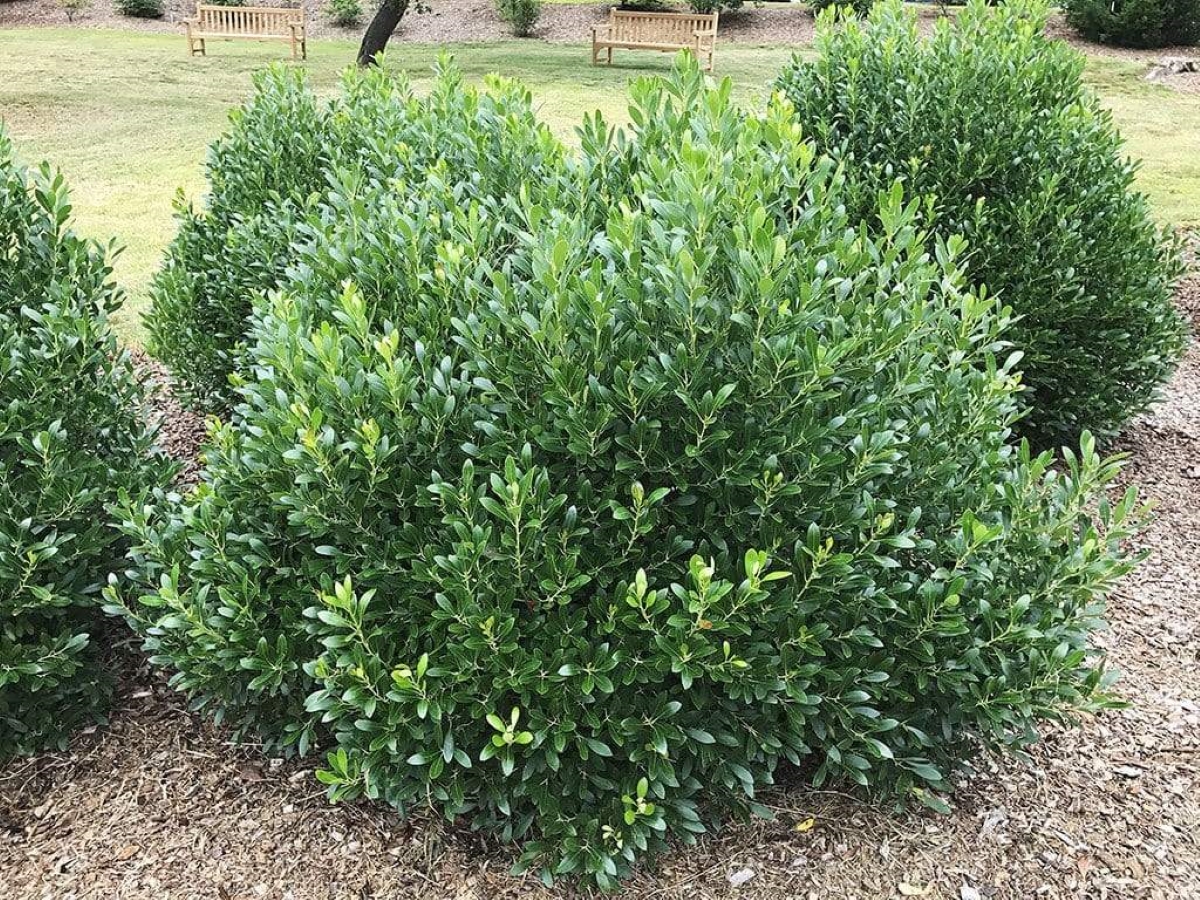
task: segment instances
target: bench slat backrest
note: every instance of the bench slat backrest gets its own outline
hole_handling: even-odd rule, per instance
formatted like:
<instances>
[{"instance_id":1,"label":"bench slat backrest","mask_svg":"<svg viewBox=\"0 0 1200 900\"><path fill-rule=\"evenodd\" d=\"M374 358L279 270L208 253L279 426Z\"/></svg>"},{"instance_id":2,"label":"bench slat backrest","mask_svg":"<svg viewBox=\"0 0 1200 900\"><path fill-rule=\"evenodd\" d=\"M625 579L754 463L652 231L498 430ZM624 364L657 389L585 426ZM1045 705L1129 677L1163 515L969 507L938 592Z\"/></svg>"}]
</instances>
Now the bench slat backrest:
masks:
<instances>
[{"instance_id":1,"label":"bench slat backrest","mask_svg":"<svg viewBox=\"0 0 1200 900\"><path fill-rule=\"evenodd\" d=\"M612 9L610 13L610 39L620 42L678 44L690 47L695 41L694 32L699 31L709 31L716 28L717 14L686 14L624 11Z\"/></svg>"},{"instance_id":2,"label":"bench slat backrest","mask_svg":"<svg viewBox=\"0 0 1200 900\"><path fill-rule=\"evenodd\" d=\"M304 9L267 7L234 7L200 4L197 8L197 16L201 30L216 33L255 36L287 36L290 25L303 23Z\"/></svg>"}]
</instances>

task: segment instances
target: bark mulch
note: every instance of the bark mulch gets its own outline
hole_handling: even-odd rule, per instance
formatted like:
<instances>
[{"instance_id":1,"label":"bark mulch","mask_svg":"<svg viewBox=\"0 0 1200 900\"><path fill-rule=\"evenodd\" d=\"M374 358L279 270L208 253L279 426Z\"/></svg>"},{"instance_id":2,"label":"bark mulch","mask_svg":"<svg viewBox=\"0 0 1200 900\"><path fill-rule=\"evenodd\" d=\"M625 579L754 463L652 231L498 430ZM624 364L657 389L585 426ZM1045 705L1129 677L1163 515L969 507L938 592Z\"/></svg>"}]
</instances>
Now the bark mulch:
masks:
<instances>
[{"instance_id":1,"label":"bark mulch","mask_svg":"<svg viewBox=\"0 0 1200 900\"><path fill-rule=\"evenodd\" d=\"M164 452L179 463L180 468L175 480L182 487L197 482L202 467L201 448L207 433L205 418L184 407L172 393L170 375L164 366L140 349L131 351L132 364L140 371L143 383L148 390L151 409L149 417L153 426L157 428L157 444Z\"/></svg>"},{"instance_id":2,"label":"bark mulch","mask_svg":"<svg viewBox=\"0 0 1200 900\"><path fill-rule=\"evenodd\" d=\"M694 848L681 848L628 885L631 898L883 898L1152 900L1200 897L1200 347L1193 345L1158 410L1132 425L1119 447L1131 455L1124 477L1156 505L1156 519L1140 541L1153 555L1110 599L1111 630L1098 636L1124 677L1118 685L1130 708L1087 719L1076 729L1050 728L1027 760L984 758L975 777L962 782L953 814L894 814L839 792L783 784L765 797L777 820L732 824ZM312 776L312 762L269 760L250 746L232 746L223 730L188 712L183 702L128 644L117 651L122 685L109 726L79 738L71 750L12 762L0 771L0 896L7 900L244 900L341 900L541 898L576 894L506 875L512 851L423 815L404 822L382 806L360 803L330 807ZM182 458L193 459L204 426L161 391L155 392L164 418L163 444ZM1200 277L1192 276L1178 291L1178 305L1200 329ZM163 372L145 362L155 381ZM811 816L815 826L796 829Z\"/></svg>"}]
</instances>

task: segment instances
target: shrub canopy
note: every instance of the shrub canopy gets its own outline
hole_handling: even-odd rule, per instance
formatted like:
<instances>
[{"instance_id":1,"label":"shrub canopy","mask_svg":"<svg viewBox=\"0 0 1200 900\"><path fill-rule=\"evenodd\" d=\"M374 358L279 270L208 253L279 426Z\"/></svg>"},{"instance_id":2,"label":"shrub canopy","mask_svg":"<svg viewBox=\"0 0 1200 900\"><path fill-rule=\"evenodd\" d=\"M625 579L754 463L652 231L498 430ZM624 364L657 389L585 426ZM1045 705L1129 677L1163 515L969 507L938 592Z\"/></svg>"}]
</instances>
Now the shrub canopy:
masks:
<instances>
[{"instance_id":1,"label":"shrub canopy","mask_svg":"<svg viewBox=\"0 0 1200 900\"><path fill-rule=\"evenodd\" d=\"M1196 44L1200 39L1200 0L1066 0L1062 4L1068 23L1089 39L1102 43L1139 48L1154 48Z\"/></svg>"},{"instance_id":2,"label":"shrub canopy","mask_svg":"<svg viewBox=\"0 0 1200 900\"><path fill-rule=\"evenodd\" d=\"M1153 400L1181 354L1184 328L1170 301L1171 284L1179 272L1177 247L1153 222L1145 198L1133 188L1136 167L1122 155L1121 140L1108 115L1081 83L1083 56L1044 35L1046 8L1039 3L1011 2L993 10L976 0L955 17L940 20L929 38L919 36L915 14L895 2L880 3L866 24L823 17L814 61L796 59L777 82L795 106L797 119L819 148L843 158L855 190L855 215L871 218L877 193L900 177L911 191L930 197L933 234L966 236L970 276L1013 309L1018 319L1006 336L1025 354L1022 362L1029 412L1020 429L1041 445L1075 438L1083 428L1108 436Z\"/></svg>"},{"instance_id":3,"label":"shrub canopy","mask_svg":"<svg viewBox=\"0 0 1200 900\"><path fill-rule=\"evenodd\" d=\"M0 565L0 757L62 744L76 727L103 715L108 683L95 666L94 630L100 617L96 602L110 564L120 557L118 532L109 526L106 505L116 501L119 490L139 491L168 477L166 464L150 453L151 439L136 410L142 395L125 355L118 351L106 319L121 303L103 251L69 231L71 209L63 179L45 167L30 174L16 163L10 138L0 129Z\"/></svg>"},{"instance_id":4,"label":"shrub canopy","mask_svg":"<svg viewBox=\"0 0 1200 900\"><path fill-rule=\"evenodd\" d=\"M743 7L745 0L688 0L687 6L696 13L709 14L715 12L727 12L737 10ZM657 8L666 9L666 3L658 3ZM621 4L627 7L629 5Z\"/></svg>"},{"instance_id":5,"label":"shrub canopy","mask_svg":"<svg viewBox=\"0 0 1200 900\"><path fill-rule=\"evenodd\" d=\"M1103 704L1107 679L1085 643L1109 584L1130 566L1118 546L1136 518L1132 495L1089 511L1116 467L1097 458L1089 440L1061 469L1008 444L1018 382L1002 353L1007 312L962 285L957 239L933 242L897 189L877 199L877 233L848 219L842 172L805 142L786 102L749 117L687 62L670 78L635 83L628 134L588 118L573 157L533 118L528 93L502 81L481 95L447 70L426 100L380 70L350 72L333 118L362 148L333 165L329 191L278 291L255 305L238 415L213 435L204 482L189 497L126 510L138 583L109 597L181 688L222 719L277 746L327 749L322 779L335 799L365 794L404 809L426 802L493 834L525 841L518 869L585 874L607 888L641 855L702 832L716 809L748 810L781 761L814 760L813 780L843 779L936 805L950 769L973 745L1029 742L1036 720ZM453 164L479 151L479 167Z\"/></svg>"},{"instance_id":6,"label":"shrub canopy","mask_svg":"<svg viewBox=\"0 0 1200 900\"><path fill-rule=\"evenodd\" d=\"M321 190L330 139L328 117L302 83L299 71L277 66L255 74L256 94L246 106L232 114L232 129L211 147L206 165L210 192L203 211L194 210L180 194L176 206L179 229L151 286L151 308L145 319L149 350L172 370L182 399L213 411L227 410L233 395L229 379L241 366L246 326L253 297L273 287L284 273L309 196Z\"/></svg>"},{"instance_id":7,"label":"shrub canopy","mask_svg":"<svg viewBox=\"0 0 1200 900\"><path fill-rule=\"evenodd\" d=\"M411 180L415 174L451 180L461 191L484 190L500 195L541 170L547 150L561 158L562 149L525 120L495 123L487 132L473 133L463 125L466 118L509 115L508 107L471 93L483 108L469 107L452 94L462 85L457 73L447 73L432 100L419 102L411 96L381 96L373 86L348 84L344 95L322 105L306 87L300 71L277 65L257 74L253 99L233 114L231 131L212 146L207 167L210 193L203 213L179 204L180 228L152 288L152 308L146 319L152 351L171 368L186 399L217 412L231 408L245 361L246 337L253 300L278 286L303 245L309 241L323 201L343 181L353 181L360 193ZM491 160L509 128L524 132L517 140L534 142L527 160L515 160L509 170L496 169ZM385 108L385 104L403 100L410 108L400 117ZM501 95L512 89L496 86Z\"/></svg>"},{"instance_id":8,"label":"shrub canopy","mask_svg":"<svg viewBox=\"0 0 1200 900\"><path fill-rule=\"evenodd\" d=\"M121 14L137 18L161 18L165 15L164 0L115 0L114 4Z\"/></svg>"},{"instance_id":9,"label":"shrub canopy","mask_svg":"<svg viewBox=\"0 0 1200 900\"><path fill-rule=\"evenodd\" d=\"M829 8L835 6L841 8L856 16L866 16L877 0L811 0L810 6L815 15Z\"/></svg>"}]
</instances>

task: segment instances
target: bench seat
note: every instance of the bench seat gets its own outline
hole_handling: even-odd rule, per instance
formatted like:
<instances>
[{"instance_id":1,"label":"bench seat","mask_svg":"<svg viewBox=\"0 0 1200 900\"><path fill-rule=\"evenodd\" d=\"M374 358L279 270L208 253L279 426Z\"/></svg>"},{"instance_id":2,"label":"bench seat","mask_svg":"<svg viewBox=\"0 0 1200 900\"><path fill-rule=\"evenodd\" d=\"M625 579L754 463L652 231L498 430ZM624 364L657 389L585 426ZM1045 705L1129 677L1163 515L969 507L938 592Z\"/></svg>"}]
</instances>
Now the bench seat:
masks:
<instances>
[{"instance_id":1,"label":"bench seat","mask_svg":"<svg viewBox=\"0 0 1200 900\"><path fill-rule=\"evenodd\" d=\"M257 7L233 7L217 5L198 4L195 17L184 21L190 55L206 55L206 40L286 41L290 44L293 59L307 59L306 25L303 8Z\"/></svg>"},{"instance_id":2,"label":"bench seat","mask_svg":"<svg viewBox=\"0 0 1200 900\"><path fill-rule=\"evenodd\" d=\"M593 37L592 60L594 65L600 64L602 55L607 64L611 65L613 48L673 52L684 50L694 53L708 72L713 70L718 19L717 13L699 14L629 11L611 8L608 23L595 25L592 29Z\"/></svg>"}]
</instances>

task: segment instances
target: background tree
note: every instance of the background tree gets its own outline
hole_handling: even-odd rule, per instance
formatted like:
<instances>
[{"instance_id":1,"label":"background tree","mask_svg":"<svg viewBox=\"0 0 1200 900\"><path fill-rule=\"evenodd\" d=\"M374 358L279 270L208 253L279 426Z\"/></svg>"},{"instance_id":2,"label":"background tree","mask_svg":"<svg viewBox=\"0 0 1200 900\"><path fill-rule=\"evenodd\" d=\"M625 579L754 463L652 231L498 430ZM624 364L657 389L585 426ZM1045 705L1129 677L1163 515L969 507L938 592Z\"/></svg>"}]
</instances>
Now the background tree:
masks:
<instances>
[{"instance_id":1,"label":"background tree","mask_svg":"<svg viewBox=\"0 0 1200 900\"><path fill-rule=\"evenodd\" d=\"M389 40L409 7L409 0L382 0L362 39L356 61L359 66L367 66L375 64L375 57L384 50Z\"/></svg>"}]
</instances>

